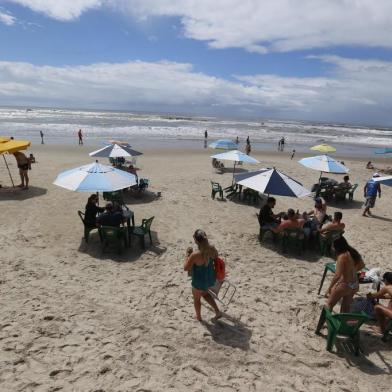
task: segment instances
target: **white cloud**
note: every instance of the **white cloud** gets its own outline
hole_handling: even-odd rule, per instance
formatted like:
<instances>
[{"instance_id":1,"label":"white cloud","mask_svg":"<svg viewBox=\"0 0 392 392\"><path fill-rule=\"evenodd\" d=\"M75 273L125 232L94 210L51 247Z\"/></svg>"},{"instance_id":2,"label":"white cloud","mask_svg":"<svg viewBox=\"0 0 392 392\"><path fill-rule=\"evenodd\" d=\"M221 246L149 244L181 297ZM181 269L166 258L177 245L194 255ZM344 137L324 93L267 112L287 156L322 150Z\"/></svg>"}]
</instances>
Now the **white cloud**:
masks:
<instances>
[{"instance_id":1,"label":"white cloud","mask_svg":"<svg viewBox=\"0 0 392 392\"><path fill-rule=\"evenodd\" d=\"M357 45L373 47L392 47L392 1L388 0L220 0L52 0L8 0L25 6L54 18L66 21L76 19L84 12L92 8L107 7L123 11L141 21L154 17L179 17L183 26L183 33L189 38L208 42L210 47L219 48L238 47L253 52L264 53L268 51L279 51L283 52L295 50L329 47L340 45Z\"/></svg>"},{"instance_id":2,"label":"white cloud","mask_svg":"<svg viewBox=\"0 0 392 392\"><path fill-rule=\"evenodd\" d=\"M9 0L9 2L16 3L29 8L34 11L42 13L52 18L64 21L68 21L76 19L84 12L91 9L100 7L104 3L108 1L104 0Z\"/></svg>"},{"instance_id":3,"label":"white cloud","mask_svg":"<svg viewBox=\"0 0 392 392\"><path fill-rule=\"evenodd\" d=\"M11 26L15 24L16 22L16 18L10 14L6 12L5 12L0 9L0 23L2 23L8 26Z\"/></svg>"},{"instance_id":4,"label":"white cloud","mask_svg":"<svg viewBox=\"0 0 392 392\"><path fill-rule=\"evenodd\" d=\"M390 84L392 77L392 62L372 60L358 60L332 56L324 56L317 58L333 67L328 77L308 78L292 78L273 75L238 75L231 81L195 72L190 64L167 62L152 63L139 61L115 64L104 63L70 67L36 66L28 63L0 62L0 105L55 106L120 109L154 111L167 111L189 113L222 114L244 116L284 118L329 121L376 123L391 125L392 95Z\"/></svg>"}]
</instances>

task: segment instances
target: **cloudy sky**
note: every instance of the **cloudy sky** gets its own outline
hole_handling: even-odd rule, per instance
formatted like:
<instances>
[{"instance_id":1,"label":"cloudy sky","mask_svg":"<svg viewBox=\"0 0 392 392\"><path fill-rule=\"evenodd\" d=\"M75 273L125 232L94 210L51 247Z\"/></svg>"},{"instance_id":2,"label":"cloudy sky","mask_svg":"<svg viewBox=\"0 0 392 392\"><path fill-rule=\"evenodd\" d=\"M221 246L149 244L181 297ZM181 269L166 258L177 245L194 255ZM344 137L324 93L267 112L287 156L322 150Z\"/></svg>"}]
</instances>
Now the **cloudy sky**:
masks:
<instances>
[{"instance_id":1,"label":"cloudy sky","mask_svg":"<svg viewBox=\"0 0 392 392\"><path fill-rule=\"evenodd\" d=\"M0 105L55 106L78 108L97 108L187 113L252 118L296 119L369 124L392 125L392 0L96 0L0 0Z\"/></svg>"}]
</instances>

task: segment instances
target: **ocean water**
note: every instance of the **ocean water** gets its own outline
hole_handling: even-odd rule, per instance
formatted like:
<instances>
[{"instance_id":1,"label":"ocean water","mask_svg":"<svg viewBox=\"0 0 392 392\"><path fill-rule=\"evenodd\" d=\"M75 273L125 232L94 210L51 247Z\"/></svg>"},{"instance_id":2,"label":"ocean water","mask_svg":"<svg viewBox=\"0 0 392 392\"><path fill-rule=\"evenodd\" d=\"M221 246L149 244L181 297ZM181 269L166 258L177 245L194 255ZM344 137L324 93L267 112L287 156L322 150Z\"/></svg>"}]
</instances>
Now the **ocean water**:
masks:
<instances>
[{"instance_id":1,"label":"ocean water","mask_svg":"<svg viewBox=\"0 0 392 392\"><path fill-rule=\"evenodd\" d=\"M39 131L43 130L46 144L75 143L77 139L77 132L80 127L88 144L97 144L111 138L129 141L132 146L184 147L197 148L204 147L204 131L208 129L209 141L221 138L230 138L234 140L238 135L240 142L240 148L244 144L246 137L250 137L253 150L276 150L278 140L284 135L286 142L286 149L301 152L309 151L310 146L324 142L334 145L340 155L357 156L373 156L377 147L392 147L392 129L364 127L334 124L326 124L291 121L277 121L273 120L255 121L233 120L209 117L134 113L128 112L34 108L4 108L0 109L0 136L11 136L28 139L35 143L40 142Z\"/></svg>"}]
</instances>

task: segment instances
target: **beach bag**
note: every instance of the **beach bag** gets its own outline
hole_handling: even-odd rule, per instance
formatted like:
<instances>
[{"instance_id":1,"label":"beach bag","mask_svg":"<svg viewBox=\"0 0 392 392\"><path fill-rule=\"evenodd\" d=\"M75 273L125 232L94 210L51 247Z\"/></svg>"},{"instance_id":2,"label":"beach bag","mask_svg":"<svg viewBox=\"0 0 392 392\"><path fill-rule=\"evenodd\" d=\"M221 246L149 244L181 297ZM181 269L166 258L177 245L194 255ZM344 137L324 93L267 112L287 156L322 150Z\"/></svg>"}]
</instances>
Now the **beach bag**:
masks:
<instances>
[{"instance_id":1,"label":"beach bag","mask_svg":"<svg viewBox=\"0 0 392 392\"><path fill-rule=\"evenodd\" d=\"M217 257L216 257L214 261L214 266L216 279L219 280L224 280L225 276L225 264L223 260L221 258Z\"/></svg>"}]
</instances>

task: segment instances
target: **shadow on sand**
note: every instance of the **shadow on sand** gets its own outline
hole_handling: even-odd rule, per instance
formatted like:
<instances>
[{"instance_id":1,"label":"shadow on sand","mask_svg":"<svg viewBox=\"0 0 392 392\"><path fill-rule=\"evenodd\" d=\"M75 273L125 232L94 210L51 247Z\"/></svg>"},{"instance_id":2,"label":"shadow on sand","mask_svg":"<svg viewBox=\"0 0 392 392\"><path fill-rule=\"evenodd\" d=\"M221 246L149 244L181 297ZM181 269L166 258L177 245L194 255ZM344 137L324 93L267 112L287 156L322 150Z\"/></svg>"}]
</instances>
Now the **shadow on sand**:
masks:
<instances>
[{"instance_id":1,"label":"shadow on sand","mask_svg":"<svg viewBox=\"0 0 392 392\"><path fill-rule=\"evenodd\" d=\"M48 189L34 186L30 186L29 189L23 189L19 187L0 187L0 200L17 200L21 201L41 196L47 193L47 190Z\"/></svg>"}]
</instances>

